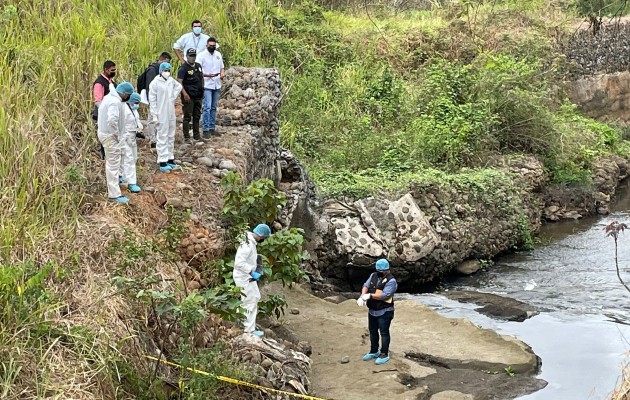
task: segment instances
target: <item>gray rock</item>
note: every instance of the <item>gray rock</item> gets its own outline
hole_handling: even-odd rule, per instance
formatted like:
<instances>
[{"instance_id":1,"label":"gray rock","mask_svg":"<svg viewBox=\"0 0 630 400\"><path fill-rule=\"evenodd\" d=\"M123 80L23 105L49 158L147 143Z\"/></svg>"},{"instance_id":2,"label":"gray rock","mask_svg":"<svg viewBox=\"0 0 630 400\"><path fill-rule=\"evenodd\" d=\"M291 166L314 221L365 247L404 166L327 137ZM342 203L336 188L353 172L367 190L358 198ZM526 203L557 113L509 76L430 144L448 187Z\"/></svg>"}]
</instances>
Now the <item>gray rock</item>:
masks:
<instances>
[{"instance_id":1,"label":"gray rock","mask_svg":"<svg viewBox=\"0 0 630 400\"><path fill-rule=\"evenodd\" d=\"M301 314L300 313L299 309L295 308L291 308L293 309L290 309L290 314L295 315Z\"/></svg>"},{"instance_id":2,"label":"gray rock","mask_svg":"<svg viewBox=\"0 0 630 400\"><path fill-rule=\"evenodd\" d=\"M466 275L470 275L476 273L481 267L481 263L477 260L468 260L458 265L455 269L455 270L461 274Z\"/></svg>"},{"instance_id":3,"label":"gray rock","mask_svg":"<svg viewBox=\"0 0 630 400\"><path fill-rule=\"evenodd\" d=\"M211 174L214 176L218 178L222 177L221 172L221 170L214 168L216 169L212 169Z\"/></svg>"},{"instance_id":4,"label":"gray rock","mask_svg":"<svg viewBox=\"0 0 630 400\"><path fill-rule=\"evenodd\" d=\"M348 356L343 356L340 361L341 364L346 364L350 362L350 357Z\"/></svg>"},{"instance_id":5,"label":"gray rock","mask_svg":"<svg viewBox=\"0 0 630 400\"><path fill-rule=\"evenodd\" d=\"M327 301L336 304L338 304L342 302L347 300L344 296L338 295L334 295L332 296L328 296L323 299Z\"/></svg>"},{"instance_id":6,"label":"gray rock","mask_svg":"<svg viewBox=\"0 0 630 400\"><path fill-rule=\"evenodd\" d=\"M199 157L201 158L197 158L196 162L197 164L207 166L211 168L215 166L216 165L213 161L213 160L208 157Z\"/></svg>"},{"instance_id":7,"label":"gray rock","mask_svg":"<svg viewBox=\"0 0 630 400\"><path fill-rule=\"evenodd\" d=\"M223 170L234 171L238 170L237 169L237 166L230 160L223 160L219 163L218 167Z\"/></svg>"}]
</instances>

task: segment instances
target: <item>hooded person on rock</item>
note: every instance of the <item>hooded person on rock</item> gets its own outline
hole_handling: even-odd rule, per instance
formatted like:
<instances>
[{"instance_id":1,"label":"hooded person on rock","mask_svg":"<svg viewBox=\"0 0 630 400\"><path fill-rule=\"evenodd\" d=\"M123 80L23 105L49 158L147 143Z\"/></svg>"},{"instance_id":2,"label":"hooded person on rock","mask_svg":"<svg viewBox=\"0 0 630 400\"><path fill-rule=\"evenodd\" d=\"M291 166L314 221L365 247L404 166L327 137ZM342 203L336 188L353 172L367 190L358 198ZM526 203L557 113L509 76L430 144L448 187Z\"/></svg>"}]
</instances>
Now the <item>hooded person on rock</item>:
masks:
<instances>
[{"instance_id":1,"label":"hooded person on rock","mask_svg":"<svg viewBox=\"0 0 630 400\"><path fill-rule=\"evenodd\" d=\"M256 329L256 319L258 311L258 302L261 297L257 282L262 277L261 268L256 269L261 263L258 256L257 249L257 244L271 235L271 231L268 225L264 224L259 224L254 228L252 232L246 232L237 250L235 258L233 273L234 284L242 289L242 293L241 300L245 309L246 320L244 324L244 331L261 337L264 333Z\"/></svg>"}]
</instances>

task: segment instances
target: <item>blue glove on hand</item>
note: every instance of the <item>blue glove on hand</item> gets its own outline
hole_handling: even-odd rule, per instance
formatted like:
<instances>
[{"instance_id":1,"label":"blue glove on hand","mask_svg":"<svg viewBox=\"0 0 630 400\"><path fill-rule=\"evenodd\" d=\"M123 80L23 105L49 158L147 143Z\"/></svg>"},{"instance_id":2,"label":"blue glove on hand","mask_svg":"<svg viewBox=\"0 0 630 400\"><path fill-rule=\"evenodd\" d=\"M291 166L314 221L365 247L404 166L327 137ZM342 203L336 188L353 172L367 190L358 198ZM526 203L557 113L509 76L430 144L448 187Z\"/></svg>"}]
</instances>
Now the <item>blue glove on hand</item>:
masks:
<instances>
[{"instance_id":1,"label":"blue glove on hand","mask_svg":"<svg viewBox=\"0 0 630 400\"><path fill-rule=\"evenodd\" d=\"M257 281L261 278L262 274L254 271L250 275L253 279Z\"/></svg>"}]
</instances>

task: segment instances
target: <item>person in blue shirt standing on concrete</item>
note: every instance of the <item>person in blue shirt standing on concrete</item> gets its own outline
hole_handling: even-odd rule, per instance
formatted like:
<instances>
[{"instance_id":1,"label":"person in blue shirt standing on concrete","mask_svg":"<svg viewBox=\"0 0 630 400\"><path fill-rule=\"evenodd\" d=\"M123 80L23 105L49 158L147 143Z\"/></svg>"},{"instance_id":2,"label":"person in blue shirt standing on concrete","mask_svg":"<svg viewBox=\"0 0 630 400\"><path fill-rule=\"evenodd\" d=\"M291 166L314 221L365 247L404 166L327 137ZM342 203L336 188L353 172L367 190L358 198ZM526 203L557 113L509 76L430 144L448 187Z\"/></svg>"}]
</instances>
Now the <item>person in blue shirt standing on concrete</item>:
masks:
<instances>
[{"instance_id":1,"label":"person in blue shirt standing on concrete","mask_svg":"<svg viewBox=\"0 0 630 400\"><path fill-rule=\"evenodd\" d=\"M371 347L369 352L363 356L363 361L369 361L375 358L375 363L378 365L384 364L390 360L389 354L390 336L390 326L394 316L394 295L397 289L397 283L395 277L391 274L389 262L385 259L379 259L376 263L376 272L371 274L363 286L359 303L365 301L368 308L368 325L370 336ZM381 345L379 353L379 334L380 332Z\"/></svg>"}]
</instances>

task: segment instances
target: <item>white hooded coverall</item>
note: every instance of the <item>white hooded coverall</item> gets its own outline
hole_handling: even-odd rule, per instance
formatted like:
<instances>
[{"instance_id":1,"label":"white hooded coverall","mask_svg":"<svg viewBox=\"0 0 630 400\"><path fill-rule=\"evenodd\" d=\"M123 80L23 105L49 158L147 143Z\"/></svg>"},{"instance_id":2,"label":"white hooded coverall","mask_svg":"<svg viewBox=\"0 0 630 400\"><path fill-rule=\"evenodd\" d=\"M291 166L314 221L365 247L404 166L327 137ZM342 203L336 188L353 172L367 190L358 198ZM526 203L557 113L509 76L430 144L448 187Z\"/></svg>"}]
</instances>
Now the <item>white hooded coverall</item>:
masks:
<instances>
[{"instance_id":1,"label":"white hooded coverall","mask_svg":"<svg viewBox=\"0 0 630 400\"><path fill-rule=\"evenodd\" d=\"M257 282L251 279L251 273L256 270L257 252L257 244L252 232L246 232L246 238L238 247L235 258L233 274L234 283L242 289L243 294L241 300L246 311L246 320L244 324L244 331L250 333L254 331L256 326L256 320L258 309L258 302L261 297Z\"/></svg>"},{"instance_id":2,"label":"white hooded coverall","mask_svg":"<svg viewBox=\"0 0 630 400\"><path fill-rule=\"evenodd\" d=\"M169 161L174 159L174 146L176 125L175 102L182 89L182 85L171 77L164 79L163 75L159 75L149 84L149 96L150 118L157 119L156 138L157 162L160 163Z\"/></svg>"},{"instance_id":3,"label":"white hooded coverall","mask_svg":"<svg viewBox=\"0 0 630 400\"><path fill-rule=\"evenodd\" d=\"M143 127L137 110L133 110L130 104L126 104L123 106L125 122L125 131L121 143L122 158L121 169L121 174L126 180L129 185L137 184L136 164L137 160L137 150L136 133L142 131Z\"/></svg>"},{"instance_id":4,"label":"white hooded coverall","mask_svg":"<svg viewBox=\"0 0 630 400\"><path fill-rule=\"evenodd\" d=\"M121 161L121 151L120 142L124 133L124 104L118 92L112 90L109 94L104 97L99 106L98 119L97 121L98 137L105 150L105 168L108 191L108 197L113 199L122 195L119 185L119 176Z\"/></svg>"}]
</instances>

